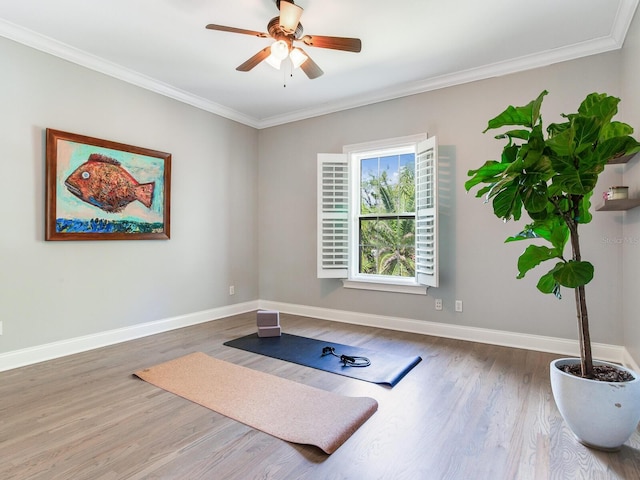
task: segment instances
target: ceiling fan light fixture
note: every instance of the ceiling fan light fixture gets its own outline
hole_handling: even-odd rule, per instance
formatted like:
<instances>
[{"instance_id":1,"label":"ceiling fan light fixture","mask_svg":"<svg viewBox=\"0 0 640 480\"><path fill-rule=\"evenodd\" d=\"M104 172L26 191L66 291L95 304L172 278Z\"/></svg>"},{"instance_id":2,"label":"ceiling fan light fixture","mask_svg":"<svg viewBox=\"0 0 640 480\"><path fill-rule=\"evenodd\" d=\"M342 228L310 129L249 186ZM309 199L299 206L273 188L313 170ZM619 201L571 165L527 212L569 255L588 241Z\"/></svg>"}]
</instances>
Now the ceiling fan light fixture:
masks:
<instances>
[{"instance_id":1,"label":"ceiling fan light fixture","mask_svg":"<svg viewBox=\"0 0 640 480\"><path fill-rule=\"evenodd\" d=\"M289 54L289 47L286 42L282 40L278 40L271 45L271 56L281 61L285 59Z\"/></svg>"},{"instance_id":2,"label":"ceiling fan light fixture","mask_svg":"<svg viewBox=\"0 0 640 480\"><path fill-rule=\"evenodd\" d=\"M299 68L308 58L308 56L303 53L299 48L294 48L289 55L291 61L294 69Z\"/></svg>"},{"instance_id":3,"label":"ceiling fan light fixture","mask_svg":"<svg viewBox=\"0 0 640 480\"><path fill-rule=\"evenodd\" d=\"M266 64L267 63L274 68L278 70L279 70L281 66L282 60L278 59L272 55L269 55L265 60Z\"/></svg>"},{"instance_id":4,"label":"ceiling fan light fixture","mask_svg":"<svg viewBox=\"0 0 640 480\"><path fill-rule=\"evenodd\" d=\"M286 42L282 40L278 40L271 45L270 49L271 53L265 60L267 63L276 69L280 69L282 61L289 55L289 46Z\"/></svg>"},{"instance_id":5,"label":"ceiling fan light fixture","mask_svg":"<svg viewBox=\"0 0 640 480\"><path fill-rule=\"evenodd\" d=\"M289 1L284 0L280 0L279 6L280 10L280 16L279 23L282 30L288 34L293 34L296 30L303 11L302 8Z\"/></svg>"}]
</instances>

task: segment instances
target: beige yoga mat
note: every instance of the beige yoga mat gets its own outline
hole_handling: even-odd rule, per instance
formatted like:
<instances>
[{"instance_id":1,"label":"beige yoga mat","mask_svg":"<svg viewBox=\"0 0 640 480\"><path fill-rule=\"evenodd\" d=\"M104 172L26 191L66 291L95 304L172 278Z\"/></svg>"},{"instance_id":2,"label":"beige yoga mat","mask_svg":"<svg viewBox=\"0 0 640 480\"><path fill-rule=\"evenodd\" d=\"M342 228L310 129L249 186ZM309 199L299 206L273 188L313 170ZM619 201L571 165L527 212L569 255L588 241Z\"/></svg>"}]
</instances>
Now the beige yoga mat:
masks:
<instances>
[{"instance_id":1,"label":"beige yoga mat","mask_svg":"<svg viewBox=\"0 0 640 480\"><path fill-rule=\"evenodd\" d=\"M338 448L377 410L378 404L375 399L367 397L348 397L301 384L292 381L213 358L201 352L197 352L136 372L136 376L156 386L199 404L242 423L289 442L315 445L330 455Z\"/></svg>"}]
</instances>

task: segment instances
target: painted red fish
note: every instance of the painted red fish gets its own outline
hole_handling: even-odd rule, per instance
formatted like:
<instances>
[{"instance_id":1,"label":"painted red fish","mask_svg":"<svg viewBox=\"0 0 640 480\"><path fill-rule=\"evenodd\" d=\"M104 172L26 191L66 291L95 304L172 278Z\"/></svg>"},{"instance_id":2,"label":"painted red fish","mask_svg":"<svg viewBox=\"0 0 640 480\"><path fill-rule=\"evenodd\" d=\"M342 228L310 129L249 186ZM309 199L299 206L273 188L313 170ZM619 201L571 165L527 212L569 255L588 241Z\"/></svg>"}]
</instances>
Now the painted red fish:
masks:
<instances>
[{"instance_id":1,"label":"painted red fish","mask_svg":"<svg viewBox=\"0 0 640 480\"><path fill-rule=\"evenodd\" d=\"M107 212L112 213L120 212L129 204L134 201L139 201L150 209L152 205L155 182L139 184L133 176L123 168L119 161L104 155L94 153L89 156L88 160L74 171L65 181L65 185L69 191L83 201L95 206Z\"/></svg>"}]
</instances>

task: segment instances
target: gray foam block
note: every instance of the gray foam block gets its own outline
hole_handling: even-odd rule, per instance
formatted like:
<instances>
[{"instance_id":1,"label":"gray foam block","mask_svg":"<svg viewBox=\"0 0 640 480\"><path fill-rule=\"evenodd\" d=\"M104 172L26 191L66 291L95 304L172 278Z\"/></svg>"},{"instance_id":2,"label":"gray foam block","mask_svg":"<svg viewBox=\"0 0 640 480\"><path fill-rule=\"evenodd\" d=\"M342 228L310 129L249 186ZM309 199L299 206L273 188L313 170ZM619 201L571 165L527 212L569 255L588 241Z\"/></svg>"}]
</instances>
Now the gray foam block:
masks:
<instances>
[{"instance_id":1,"label":"gray foam block","mask_svg":"<svg viewBox=\"0 0 640 480\"><path fill-rule=\"evenodd\" d=\"M278 326L268 326L266 327L259 327L258 330L258 336L261 337L272 337L281 336L281 328Z\"/></svg>"},{"instance_id":2,"label":"gray foam block","mask_svg":"<svg viewBox=\"0 0 640 480\"><path fill-rule=\"evenodd\" d=\"M277 311L266 310L262 310L257 312L257 327L270 327L279 326L279 312Z\"/></svg>"}]
</instances>

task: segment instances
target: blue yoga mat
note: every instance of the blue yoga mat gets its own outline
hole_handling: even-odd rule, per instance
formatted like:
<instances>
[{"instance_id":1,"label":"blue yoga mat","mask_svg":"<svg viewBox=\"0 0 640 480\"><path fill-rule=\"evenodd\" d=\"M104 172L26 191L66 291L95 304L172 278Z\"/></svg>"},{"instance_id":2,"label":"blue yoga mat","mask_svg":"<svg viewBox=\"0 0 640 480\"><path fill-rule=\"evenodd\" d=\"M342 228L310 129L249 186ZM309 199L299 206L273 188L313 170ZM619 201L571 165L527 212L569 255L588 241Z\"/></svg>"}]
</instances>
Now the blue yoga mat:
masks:
<instances>
[{"instance_id":1,"label":"blue yoga mat","mask_svg":"<svg viewBox=\"0 0 640 480\"><path fill-rule=\"evenodd\" d=\"M413 356L405 357L372 350L283 333L277 337L260 337L256 333L225 342L224 345L259 354L337 374L361 380L393 387L414 367L422 360L420 356ZM365 357L372 363L366 367L344 366L340 359L332 355L322 356L323 347L333 347L338 355Z\"/></svg>"}]
</instances>

